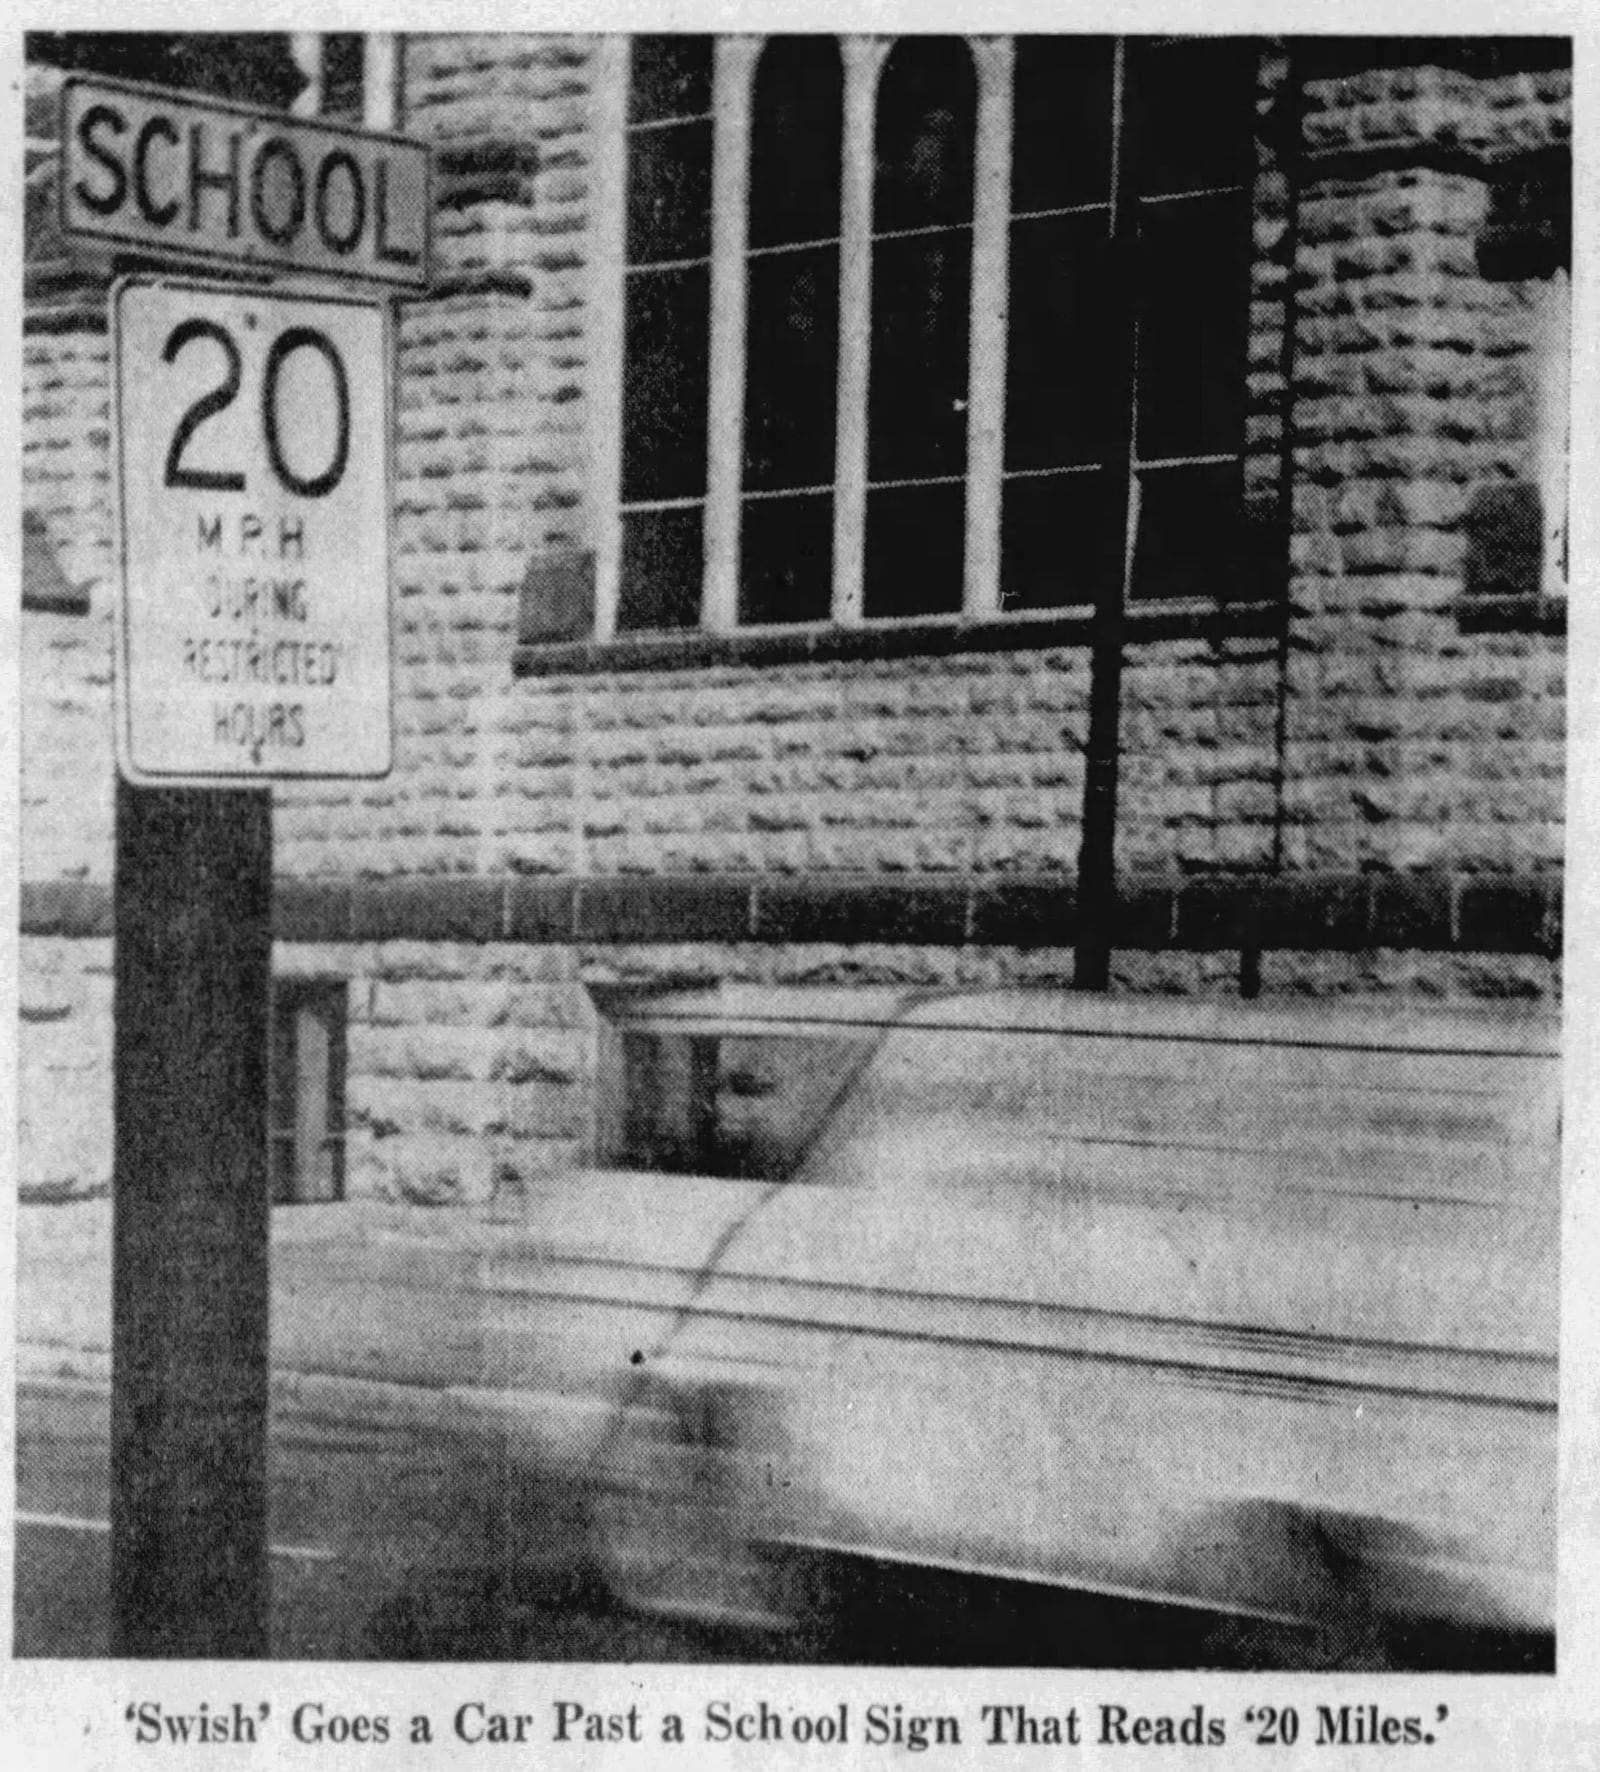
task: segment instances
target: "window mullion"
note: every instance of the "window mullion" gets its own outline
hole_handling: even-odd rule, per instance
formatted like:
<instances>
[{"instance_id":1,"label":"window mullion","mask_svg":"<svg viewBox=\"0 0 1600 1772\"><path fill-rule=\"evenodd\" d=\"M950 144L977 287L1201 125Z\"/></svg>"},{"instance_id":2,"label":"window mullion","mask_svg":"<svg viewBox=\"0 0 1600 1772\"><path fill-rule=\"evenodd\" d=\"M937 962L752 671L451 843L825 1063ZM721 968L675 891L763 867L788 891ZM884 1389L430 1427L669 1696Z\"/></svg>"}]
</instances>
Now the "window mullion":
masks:
<instances>
[{"instance_id":1,"label":"window mullion","mask_svg":"<svg viewBox=\"0 0 1600 1772\"><path fill-rule=\"evenodd\" d=\"M1139 468L1139 366L1140 328L1136 313L1140 290L1126 277L1121 286L1130 311L1125 319L1127 383L1124 391L1126 428L1124 544L1121 581L1114 593L1117 624L1131 592L1138 545L1142 492ZM1122 267L1137 266L1138 197L1131 190L1135 167L1129 150L1135 120L1129 116L1127 88L1129 43L1126 37L1118 40L1113 63L1112 176L1110 220L1114 250ZM1106 593L1100 593L1100 608L1106 608Z\"/></svg>"},{"instance_id":2,"label":"window mullion","mask_svg":"<svg viewBox=\"0 0 1600 1772\"><path fill-rule=\"evenodd\" d=\"M398 39L394 33L372 32L366 35L364 43L363 94L363 120L366 127L382 131L392 131L397 127L400 65Z\"/></svg>"},{"instance_id":3,"label":"window mullion","mask_svg":"<svg viewBox=\"0 0 1600 1772\"><path fill-rule=\"evenodd\" d=\"M976 162L968 403L967 502L963 607L967 616L990 616L999 610L1001 487L1003 456L1012 97L1014 51L1011 39L982 39L974 44L977 77Z\"/></svg>"},{"instance_id":4,"label":"window mullion","mask_svg":"<svg viewBox=\"0 0 1600 1772\"><path fill-rule=\"evenodd\" d=\"M739 570L739 507L742 473L750 145L754 76L762 40L750 36L717 39L714 80L709 388L702 622L711 631L729 631L737 621Z\"/></svg>"},{"instance_id":5,"label":"window mullion","mask_svg":"<svg viewBox=\"0 0 1600 1772\"><path fill-rule=\"evenodd\" d=\"M867 462L867 401L871 320L871 277L875 110L878 78L889 47L888 39L846 36L842 41L844 72L840 272L840 319L834 544L833 619L843 625L860 624L863 606Z\"/></svg>"},{"instance_id":6,"label":"window mullion","mask_svg":"<svg viewBox=\"0 0 1600 1772\"><path fill-rule=\"evenodd\" d=\"M631 54L627 36L606 34L595 39L596 118L591 250L595 287L610 292L610 298L589 304L590 360L606 371L591 378L588 447L595 560L595 637L604 643L616 635L620 594L624 321L626 302L626 184L628 145L626 126Z\"/></svg>"},{"instance_id":7,"label":"window mullion","mask_svg":"<svg viewBox=\"0 0 1600 1772\"><path fill-rule=\"evenodd\" d=\"M1559 267L1544 286L1536 286L1535 353L1537 448L1536 474L1542 509L1542 594L1563 597L1567 591L1567 537L1569 494L1571 349L1570 282L1568 271Z\"/></svg>"},{"instance_id":8,"label":"window mullion","mask_svg":"<svg viewBox=\"0 0 1600 1772\"><path fill-rule=\"evenodd\" d=\"M290 109L293 116L318 117L322 107L323 79L323 32L293 32L288 36L291 58L305 79L305 84L291 102Z\"/></svg>"}]
</instances>

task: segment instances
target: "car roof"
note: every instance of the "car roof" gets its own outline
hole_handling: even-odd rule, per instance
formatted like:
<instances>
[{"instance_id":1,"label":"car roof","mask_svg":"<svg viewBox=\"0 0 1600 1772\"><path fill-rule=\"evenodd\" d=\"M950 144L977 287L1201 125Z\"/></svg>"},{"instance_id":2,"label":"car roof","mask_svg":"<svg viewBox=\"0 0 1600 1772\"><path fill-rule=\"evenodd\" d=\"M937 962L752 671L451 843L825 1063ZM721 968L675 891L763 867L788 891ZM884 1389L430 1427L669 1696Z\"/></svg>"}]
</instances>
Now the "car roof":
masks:
<instances>
[{"instance_id":1,"label":"car roof","mask_svg":"<svg viewBox=\"0 0 1600 1772\"><path fill-rule=\"evenodd\" d=\"M934 991L897 986L778 986L728 984L715 987L629 993L611 1005L622 1024L648 1031L731 1035L867 1037L891 1028L1387 1050L1481 1053L1558 1057L1559 1017L1550 1009L1525 1006L1399 1006L1380 999L1300 1002L1106 996L1050 987Z\"/></svg>"}]
</instances>

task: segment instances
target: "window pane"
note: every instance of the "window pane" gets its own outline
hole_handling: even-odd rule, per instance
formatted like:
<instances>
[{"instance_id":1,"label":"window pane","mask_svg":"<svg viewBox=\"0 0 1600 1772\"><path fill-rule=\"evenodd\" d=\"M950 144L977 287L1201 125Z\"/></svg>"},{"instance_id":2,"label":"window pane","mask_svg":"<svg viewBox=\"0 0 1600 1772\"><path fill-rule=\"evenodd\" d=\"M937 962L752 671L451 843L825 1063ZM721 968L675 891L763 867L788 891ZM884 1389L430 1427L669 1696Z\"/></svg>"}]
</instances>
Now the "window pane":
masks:
<instances>
[{"instance_id":1,"label":"window pane","mask_svg":"<svg viewBox=\"0 0 1600 1772\"><path fill-rule=\"evenodd\" d=\"M274 988L272 1007L269 1142L272 1200L278 1204L341 1199L344 1191L345 1074L347 1062L347 986L343 981L280 981Z\"/></svg>"},{"instance_id":2,"label":"window pane","mask_svg":"<svg viewBox=\"0 0 1600 1772\"><path fill-rule=\"evenodd\" d=\"M1099 461L1105 454L1119 400L1106 343L1112 322L1107 275L1109 244L1104 213L1015 222L1011 229L1005 464L1008 469L1034 469Z\"/></svg>"},{"instance_id":3,"label":"window pane","mask_svg":"<svg viewBox=\"0 0 1600 1772\"><path fill-rule=\"evenodd\" d=\"M1107 38L1030 36L1017 39L1014 79L1012 210L1015 214L1110 200L1113 41Z\"/></svg>"},{"instance_id":4,"label":"window pane","mask_svg":"<svg viewBox=\"0 0 1600 1772\"><path fill-rule=\"evenodd\" d=\"M800 1036L785 1038L734 1037L720 1040L716 1098L718 1143L724 1173L767 1179L785 1179L797 1170L849 1083L870 1055L872 1043L859 1038Z\"/></svg>"},{"instance_id":5,"label":"window pane","mask_svg":"<svg viewBox=\"0 0 1600 1772\"><path fill-rule=\"evenodd\" d=\"M1252 560L1247 550L1242 510L1242 467L1236 463L1148 471L1141 475L1140 513L1130 596L1135 600L1198 597L1221 599L1251 594L1255 587Z\"/></svg>"},{"instance_id":6,"label":"window pane","mask_svg":"<svg viewBox=\"0 0 1600 1772\"><path fill-rule=\"evenodd\" d=\"M1138 359L1139 406L1137 448L1143 460L1241 449L1248 312L1248 207L1239 197L1224 195L1145 207L1140 221L1142 286Z\"/></svg>"},{"instance_id":7,"label":"window pane","mask_svg":"<svg viewBox=\"0 0 1600 1772\"><path fill-rule=\"evenodd\" d=\"M713 38L703 35L642 35L634 38L631 48L630 124L665 118L709 114L711 107Z\"/></svg>"},{"instance_id":8,"label":"window pane","mask_svg":"<svg viewBox=\"0 0 1600 1772\"><path fill-rule=\"evenodd\" d=\"M623 403L623 498L625 503L705 494L709 324L709 271L705 266L690 269L630 274L627 279Z\"/></svg>"},{"instance_id":9,"label":"window pane","mask_svg":"<svg viewBox=\"0 0 1600 1772\"><path fill-rule=\"evenodd\" d=\"M1254 99L1258 47L1252 39L1220 38L1163 44L1133 41L1129 45L1126 111L1136 149L1135 190L1145 194L1196 190L1249 181L1254 173Z\"/></svg>"},{"instance_id":10,"label":"window pane","mask_svg":"<svg viewBox=\"0 0 1600 1772\"><path fill-rule=\"evenodd\" d=\"M632 264L702 258L710 253L712 126L707 120L630 133L628 140L628 196L627 261Z\"/></svg>"},{"instance_id":11,"label":"window pane","mask_svg":"<svg viewBox=\"0 0 1600 1772\"><path fill-rule=\"evenodd\" d=\"M1124 539L1114 525L1121 501L1108 495L1105 472L1007 480L1002 491L1001 578L1000 602L1003 613L1093 604L1122 571Z\"/></svg>"},{"instance_id":12,"label":"window pane","mask_svg":"<svg viewBox=\"0 0 1600 1772\"><path fill-rule=\"evenodd\" d=\"M953 37L900 40L890 53L881 78L876 131L875 232L949 223L971 223L973 213L976 82L970 51L964 42Z\"/></svg>"},{"instance_id":13,"label":"window pane","mask_svg":"<svg viewBox=\"0 0 1600 1772\"><path fill-rule=\"evenodd\" d=\"M935 236L879 241L874 245L869 393L869 477L876 481L965 473L966 460L971 241L970 229Z\"/></svg>"},{"instance_id":14,"label":"window pane","mask_svg":"<svg viewBox=\"0 0 1600 1772\"><path fill-rule=\"evenodd\" d=\"M871 1054L872 1040L854 1032L837 1037L684 1036L625 1029L616 1044L617 1102L599 1128L601 1162L631 1169L779 1180L794 1174L852 1078Z\"/></svg>"},{"instance_id":15,"label":"window pane","mask_svg":"<svg viewBox=\"0 0 1600 1772\"><path fill-rule=\"evenodd\" d=\"M965 485L959 483L941 486L869 490L864 571L864 613L870 617L898 617L958 613L962 605Z\"/></svg>"},{"instance_id":16,"label":"window pane","mask_svg":"<svg viewBox=\"0 0 1600 1772\"><path fill-rule=\"evenodd\" d=\"M740 621L749 624L822 621L830 614L832 575L833 499L831 492L792 497L745 500L742 507Z\"/></svg>"},{"instance_id":17,"label":"window pane","mask_svg":"<svg viewBox=\"0 0 1600 1772\"><path fill-rule=\"evenodd\" d=\"M843 82L842 63L836 41L829 37L777 38L767 44L759 62L754 95L749 243L756 248L837 237L840 224Z\"/></svg>"},{"instance_id":18,"label":"window pane","mask_svg":"<svg viewBox=\"0 0 1600 1772\"><path fill-rule=\"evenodd\" d=\"M836 246L751 259L748 269L748 315L744 485L759 490L828 485L835 476L839 260Z\"/></svg>"},{"instance_id":19,"label":"window pane","mask_svg":"<svg viewBox=\"0 0 1600 1772\"><path fill-rule=\"evenodd\" d=\"M298 1101L297 1121L303 1166L296 1185L297 1198L303 1201L326 1201L337 1197L330 1097L333 1063L333 1012L327 1001L312 1000L301 1005L296 1021Z\"/></svg>"},{"instance_id":20,"label":"window pane","mask_svg":"<svg viewBox=\"0 0 1600 1772\"><path fill-rule=\"evenodd\" d=\"M322 75L323 83L321 113L324 117L345 117L357 122L361 121L363 105L365 38L360 33L325 33L322 40Z\"/></svg>"},{"instance_id":21,"label":"window pane","mask_svg":"<svg viewBox=\"0 0 1600 1772\"><path fill-rule=\"evenodd\" d=\"M623 513L618 626L625 631L684 628L698 625L703 568L702 511L699 506Z\"/></svg>"}]
</instances>

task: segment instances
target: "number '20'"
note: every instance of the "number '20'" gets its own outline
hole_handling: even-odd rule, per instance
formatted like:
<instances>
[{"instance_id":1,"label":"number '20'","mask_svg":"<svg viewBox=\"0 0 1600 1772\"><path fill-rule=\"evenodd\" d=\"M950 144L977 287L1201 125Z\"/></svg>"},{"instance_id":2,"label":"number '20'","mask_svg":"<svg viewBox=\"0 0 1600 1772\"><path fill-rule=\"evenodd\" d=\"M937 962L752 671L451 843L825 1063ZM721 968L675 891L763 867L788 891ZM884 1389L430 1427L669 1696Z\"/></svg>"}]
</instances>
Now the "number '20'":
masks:
<instances>
[{"instance_id":1,"label":"number '20'","mask_svg":"<svg viewBox=\"0 0 1600 1772\"><path fill-rule=\"evenodd\" d=\"M269 463L276 478L287 491L306 498L324 498L340 484L348 463L350 436L350 398L348 376L340 353L326 334L312 327L290 326L274 339L266 355L261 384L261 420ZM221 347L226 362L223 380L193 401L175 427L165 459L164 482L167 486L202 491L244 491L246 482L243 470L193 467L185 464L186 453L200 427L232 405L242 386L242 359L238 345L226 327L210 319L190 318L173 327L163 350L163 361L171 365L192 344L207 340ZM336 411L331 458L319 473L301 475L284 457L279 407L283 369L291 357L302 350L320 355L331 374Z\"/></svg>"}]
</instances>

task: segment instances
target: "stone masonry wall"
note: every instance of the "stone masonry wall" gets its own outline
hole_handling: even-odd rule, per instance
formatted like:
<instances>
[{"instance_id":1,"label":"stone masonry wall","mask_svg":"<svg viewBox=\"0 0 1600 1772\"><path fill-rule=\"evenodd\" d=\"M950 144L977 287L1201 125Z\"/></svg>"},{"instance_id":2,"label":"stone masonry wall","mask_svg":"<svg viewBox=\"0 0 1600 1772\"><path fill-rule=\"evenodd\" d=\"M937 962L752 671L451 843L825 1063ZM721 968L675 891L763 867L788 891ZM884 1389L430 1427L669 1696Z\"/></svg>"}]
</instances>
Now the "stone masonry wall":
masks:
<instances>
[{"instance_id":1,"label":"stone masonry wall","mask_svg":"<svg viewBox=\"0 0 1600 1772\"><path fill-rule=\"evenodd\" d=\"M591 545L599 496L586 480L592 363L584 326L593 292L594 41L585 38L435 36L406 40L404 127L438 149L438 291L399 309L396 546L397 768L384 784L278 790L278 872L303 880L665 875L1069 877L1076 861L1089 681L1086 648L516 679L512 669L519 590L529 560ZM1475 632L1462 620L1464 511L1480 484L1529 473L1530 291L1482 278L1474 254L1499 159L1567 139L1571 104L1563 75L1491 79L1415 67L1314 82L1305 95L1305 163L1297 222L1289 642L1196 638L1140 644L1125 667L1118 861L1138 876L1288 869L1560 874L1562 835L1564 641L1540 631ZM279 972L348 980L350 1191L434 1202L512 1196L520 1179L573 1163L591 1147L598 1018L589 985L693 977L775 982L1067 983L1070 949L875 944L536 945L446 941L280 943ZM29 612L22 618L22 878L107 886L111 867L110 582L107 339L82 301L34 314L25 343L23 489L69 582L89 586L87 614ZM24 939L21 973L22 1176L39 1199L105 1188L110 1166L110 953L105 937ZM1557 994L1560 962L1535 956L1266 951L1262 992L1446 1000ZM1264 505L1277 497L1290 230L1277 150L1264 147L1257 187L1248 486ZM1118 990L1238 993L1238 952L1118 952ZM1263 118L1282 93L1277 61L1262 81ZM29 69L31 97L55 77Z\"/></svg>"},{"instance_id":2,"label":"stone masonry wall","mask_svg":"<svg viewBox=\"0 0 1600 1772\"><path fill-rule=\"evenodd\" d=\"M1532 475L1533 290L1483 278L1474 249L1487 218L1494 166L1510 154L1561 144L1570 136L1570 78L1562 71L1482 80L1451 70L1422 67L1314 82L1307 91L1307 177L1301 200L1295 408L1295 471L1286 765L1286 860L1291 867L1464 865L1483 870L1559 870L1562 852L1565 649L1561 639L1532 632L1483 633L1463 619L1464 515L1477 487Z\"/></svg>"},{"instance_id":3,"label":"stone masonry wall","mask_svg":"<svg viewBox=\"0 0 1600 1772\"><path fill-rule=\"evenodd\" d=\"M19 1016L16 1077L19 1118L19 1187L23 1199L50 1201L106 1192L110 1185L112 1150L112 957L110 940L27 937L19 945L17 988Z\"/></svg>"},{"instance_id":4,"label":"stone masonry wall","mask_svg":"<svg viewBox=\"0 0 1600 1772\"><path fill-rule=\"evenodd\" d=\"M353 793L342 787L285 789L278 794L277 865L285 873L472 873L493 866L499 785L512 761L505 747L519 586L529 555L574 544L582 522L586 371L580 338L588 202L591 39L454 35L405 39L401 129L433 144L436 151L435 298L400 305L398 331L395 538L396 767L389 781Z\"/></svg>"},{"instance_id":5,"label":"stone masonry wall","mask_svg":"<svg viewBox=\"0 0 1600 1772\"><path fill-rule=\"evenodd\" d=\"M397 768L384 784L280 789L277 864L290 876L741 871L1052 871L1074 864L1087 698L1083 651L516 682L510 672L518 591L528 560L590 542L596 492L584 484L590 375L584 324L591 288L594 39L509 36L411 38L405 45L405 128L434 142L439 158L439 295L399 306L396 531ZM1473 259L1493 153L1561 137L1570 103L1559 75L1487 80L1417 68L1312 83L1306 95L1307 180L1298 205L1291 634L1285 682L1287 752L1277 755L1279 663L1271 642L1160 642L1129 650L1118 859L1129 873L1288 867L1557 866L1561 848L1563 647L1541 634L1463 634L1459 618L1465 501L1484 478L1524 472L1528 455L1528 293L1478 276ZM29 335L24 487L68 573L91 585L90 617L31 616L25 625L23 869L29 879L109 873L107 398L105 338L81 326ZM1248 484L1262 507L1278 496L1287 217L1273 121L1285 64L1271 57L1262 83ZM1432 146L1481 156L1484 174L1401 166L1357 176L1350 155Z\"/></svg>"},{"instance_id":6,"label":"stone masonry wall","mask_svg":"<svg viewBox=\"0 0 1600 1772\"><path fill-rule=\"evenodd\" d=\"M24 507L35 512L65 578L73 585L90 587L87 613L31 611L20 622L20 857L22 878L85 878L109 883L111 873L113 760L110 694L112 653L112 518L110 505L108 345L103 333L74 328L24 339L22 482Z\"/></svg>"},{"instance_id":7,"label":"stone masonry wall","mask_svg":"<svg viewBox=\"0 0 1600 1772\"><path fill-rule=\"evenodd\" d=\"M712 980L780 986L895 985L925 988L1066 987L1073 976L1071 949L985 946L937 949L883 943L566 945L401 941L380 943L279 944L274 959L278 977L344 980L348 1004L347 1189L350 1196L435 1205L494 1202L513 1209L520 1187L592 1157L601 1010L591 989ZM36 1204L105 1194L111 1178L111 954L109 940L32 938L23 941L19 974L20 1193ZM1552 1003L1557 993L1557 965L1546 959L1379 952L1365 954L1269 953L1263 960L1264 998L1400 999L1413 1004L1460 1005L1503 996ZM1237 958L1230 953L1121 953L1115 958L1114 989L1127 992L1237 998Z\"/></svg>"}]
</instances>

